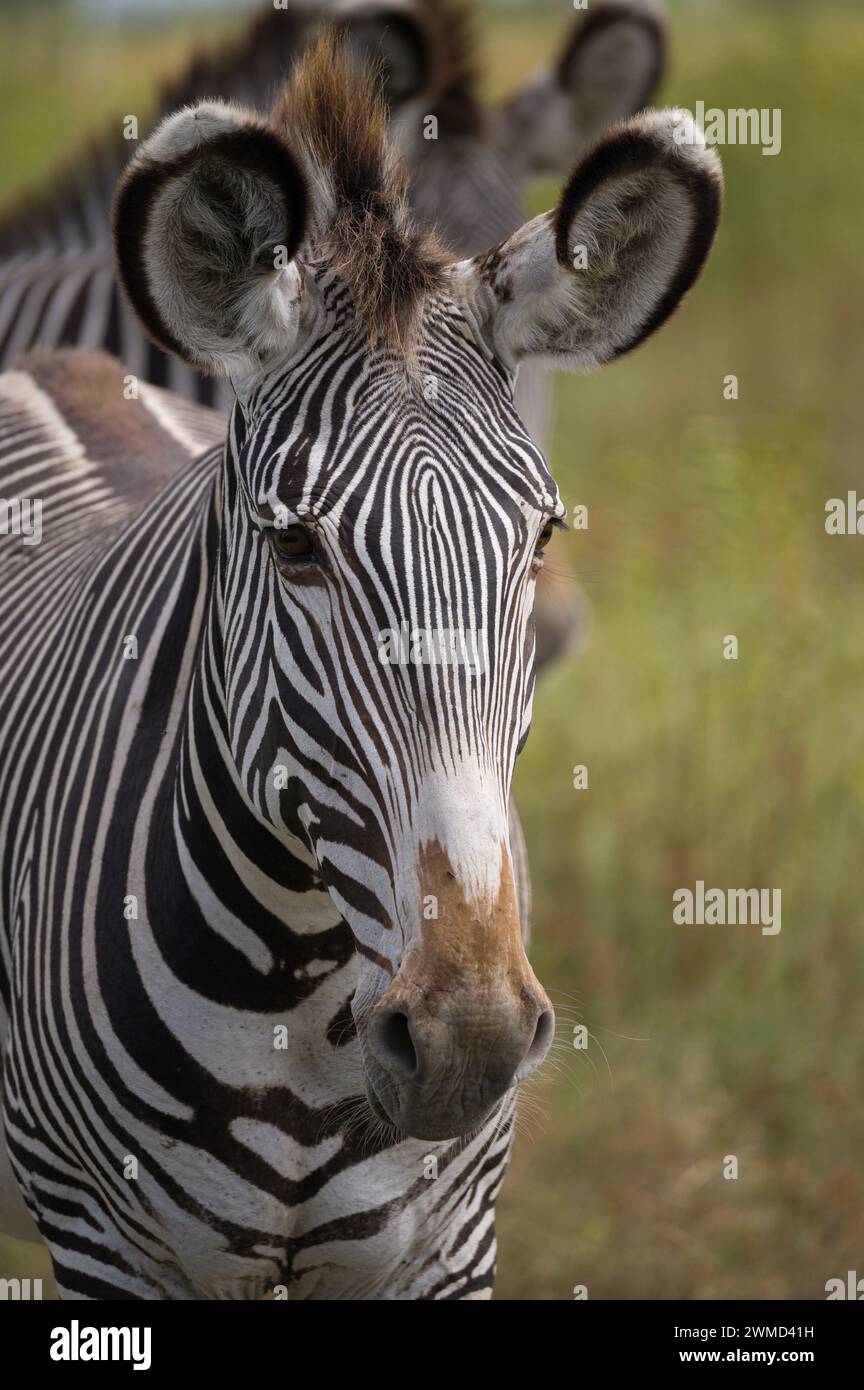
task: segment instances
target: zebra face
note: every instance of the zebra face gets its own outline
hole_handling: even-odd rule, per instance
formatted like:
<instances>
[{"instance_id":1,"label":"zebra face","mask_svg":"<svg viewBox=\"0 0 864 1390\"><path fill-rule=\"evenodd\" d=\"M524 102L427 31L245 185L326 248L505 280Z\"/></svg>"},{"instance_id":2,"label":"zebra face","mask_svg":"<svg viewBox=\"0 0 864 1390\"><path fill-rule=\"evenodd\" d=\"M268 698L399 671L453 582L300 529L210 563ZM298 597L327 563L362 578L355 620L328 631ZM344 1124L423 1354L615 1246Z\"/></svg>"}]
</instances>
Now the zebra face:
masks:
<instances>
[{"instance_id":1,"label":"zebra face","mask_svg":"<svg viewBox=\"0 0 864 1390\"><path fill-rule=\"evenodd\" d=\"M508 800L515 757L528 732L533 684L533 591L545 544L563 511L554 482L513 409L511 379L481 347L455 300L437 297L425 313L416 372L410 379L389 352L371 352L361 335L346 346L337 287L317 278L323 332L254 392L246 409L262 413L235 422L240 442L225 491L225 670L233 754L247 794L280 834L303 841L358 944L359 980L352 1007L374 1105L413 1136L439 1138L480 1121L509 1085L540 1063L552 1035L552 1013L523 949L509 845ZM252 688L262 711L249 711Z\"/></svg>"},{"instance_id":2,"label":"zebra face","mask_svg":"<svg viewBox=\"0 0 864 1390\"><path fill-rule=\"evenodd\" d=\"M534 355L583 369L609 361L647 337L668 317L699 272L713 238L720 204L719 165L685 112L654 113L621 127L574 170L556 212L534 219L494 251L454 265L409 217L406 182L388 144L385 105L328 36L302 60L271 124L212 102L170 117L137 153L115 202L115 237L120 278L151 335L185 359L230 375L238 396L226 450L222 495L222 547L213 609L221 625L224 698L238 780L252 806L290 846L302 845L355 939L360 976L352 1004L372 1107L404 1133L423 1139L451 1139L480 1125L548 1050L553 1015L523 949L509 845L508 800L514 760L529 726L533 663L532 592L544 540L562 509L553 481L513 410L512 385L519 362Z\"/></svg>"}]
</instances>

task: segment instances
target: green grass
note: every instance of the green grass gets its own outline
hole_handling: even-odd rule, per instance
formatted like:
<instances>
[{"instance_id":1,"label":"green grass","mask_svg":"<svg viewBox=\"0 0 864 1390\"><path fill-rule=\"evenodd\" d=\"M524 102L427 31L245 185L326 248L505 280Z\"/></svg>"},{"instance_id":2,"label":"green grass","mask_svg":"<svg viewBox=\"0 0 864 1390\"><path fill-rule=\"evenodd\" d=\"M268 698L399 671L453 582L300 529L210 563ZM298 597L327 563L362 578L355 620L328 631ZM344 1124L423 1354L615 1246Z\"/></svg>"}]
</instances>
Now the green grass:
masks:
<instances>
[{"instance_id":1,"label":"green grass","mask_svg":"<svg viewBox=\"0 0 864 1390\"><path fill-rule=\"evenodd\" d=\"M864 838L864 539L826 537L824 502L858 483L860 397L855 343L864 315L859 243L864 214L858 119L864 56L864 17L854 5L726 3L712 7L677 6L666 102L783 108L783 153L771 160L750 147L723 150L728 199L719 241L706 275L674 322L630 359L587 379L560 378L552 462L567 501L590 507L590 530L567 537L558 553L591 595L594 633L587 652L545 681L517 781L535 882L535 967L563 1012L557 1066L532 1086L500 1208L499 1297L567 1299L584 1282L592 1297L823 1298L826 1279L863 1266L864 1038L859 1022L864 950L857 870ZM51 99L61 125L45 112L35 37L30 68L0 54L0 77L17 68L5 105L19 114L2 163L7 190L44 165L82 127L143 100L149 75L179 62L190 32L180 26L169 35L78 36ZM673 927L672 892L701 878L720 887L767 886L783 890L783 931L773 938L747 927ZM496 19L490 27L490 90L501 91L551 52L561 10ZM573 1017L585 1018L593 1035L586 1055L569 1046ZM588 764L590 790L572 790L570 768ZM739 636L739 661L722 660L722 637ZM723 378L739 376L740 400L723 401ZM534 209L552 205L555 186L532 190ZM739 1180L722 1179L724 1155L738 1155Z\"/></svg>"},{"instance_id":2,"label":"green grass","mask_svg":"<svg viewBox=\"0 0 864 1390\"><path fill-rule=\"evenodd\" d=\"M86 140L104 133L107 121L120 129L127 114L139 116L142 134L149 130L147 121L156 85L178 73L190 52L214 45L237 29L239 21L219 12L206 25L183 17L164 25L140 23L130 27L88 24L61 0L53 0L49 7L31 2L27 7L16 6L14 17L0 8L0 89L4 94L4 118L0 128L0 198L8 197L48 176L60 160Z\"/></svg>"},{"instance_id":3,"label":"green grass","mask_svg":"<svg viewBox=\"0 0 864 1390\"><path fill-rule=\"evenodd\" d=\"M558 382L553 466L568 502L589 505L590 528L567 538L566 558L593 598L593 639L587 654L554 675L537 699L535 726L516 779L536 879L536 966L558 1002L576 1000L594 1036L586 1058L573 1053L567 1017L556 1078L536 1087L501 1203L499 1297L567 1299L578 1282L594 1297L823 1297L826 1278L861 1264L863 1044L857 1021L864 960L858 865L864 827L864 606L862 541L824 534L824 502L856 485L860 396L854 346L864 310L859 259L862 204L856 119L864 54L864 17L840 5L774 9L726 5L703 18L681 13L667 102L783 109L783 151L773 160L748 147L724 150L728 206L709 271L673 324L632 358L591 378ZM700 878L722 887L758 885L783 889L783 932L770 939L752 928L672 927L672 892ZM499 25L496 43L516 59L528 41L524 32ZM578 762L589 765L590 790L572 791L569 770ZM723 401L722 380L730 372L741 380L738 402ZM721 660L722 637L739 636L739 661ZM739 1181L722 1179L723 1155L740 1158Z\"/></svg>"}]
</instances>

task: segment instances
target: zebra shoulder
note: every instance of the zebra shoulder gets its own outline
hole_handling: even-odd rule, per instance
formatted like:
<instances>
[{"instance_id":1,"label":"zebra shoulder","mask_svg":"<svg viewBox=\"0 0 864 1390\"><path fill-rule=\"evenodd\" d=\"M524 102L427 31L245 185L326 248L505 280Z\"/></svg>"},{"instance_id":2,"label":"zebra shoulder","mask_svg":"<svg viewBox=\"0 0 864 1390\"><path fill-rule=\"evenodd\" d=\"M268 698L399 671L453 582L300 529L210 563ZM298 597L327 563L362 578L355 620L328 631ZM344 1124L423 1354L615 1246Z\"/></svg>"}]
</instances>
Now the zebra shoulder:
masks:
<instances>
[{"instance_id":1,"label":"zebra shoulder","mask_svg":"<svg viewBox=\"0 0 864 1390\"><path fill-rule=\"evenodd\" d=\"M20 395L23 384L14 389L14 381L29 382L31 399L47 398L55 424L61 421L80 446L80 454L95 465L114 493L130 503L143 502L187 463L225 439L225 419L219 413L137 380L110 354L79 348L47 349L35 348L17 357L8 376L4 397Z\"/></svg>"}]
</instances>

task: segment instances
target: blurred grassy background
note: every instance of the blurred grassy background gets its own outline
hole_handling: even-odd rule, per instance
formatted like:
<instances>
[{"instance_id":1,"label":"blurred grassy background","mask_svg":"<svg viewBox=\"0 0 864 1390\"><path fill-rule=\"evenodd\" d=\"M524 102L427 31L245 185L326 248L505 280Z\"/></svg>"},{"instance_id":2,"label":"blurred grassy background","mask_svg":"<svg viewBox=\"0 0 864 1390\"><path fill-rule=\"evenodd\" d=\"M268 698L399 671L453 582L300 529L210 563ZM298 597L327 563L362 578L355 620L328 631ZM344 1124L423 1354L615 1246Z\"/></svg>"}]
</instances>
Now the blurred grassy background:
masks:
<instances>
[{"instance_id":1,"label":"blurred grassy background","mask_svg":"<svg viewBox=\"0 0 864 1390\"><path fill-rule=\"evenodd\" d=\"M723 149L728 201L718 244L705 277L677 319L634 356L591 378L559 378L552 464L568 503L588 505L591 526L566 538L567 558L593 600L593 636L587 652L552 675L537 695L534 729L516 777L535 881L535 968L562 1011L555 1064L530 1087L513 1164L501 1196L498 1298L567 1300L578 1283L594 1298L823 1298L826 1279L864 1268L864 1035L860 1026L864 941L857 870L864 842L864 539L826 537L824 502L860 485L860 365L855 350L864 318L860 249L864 207L858 122L864 61L864 14L856 3L682 0L673 6L671 63L662 98L668 104L783 108L783 152L772 160L753 147ZM40 174L86 130L98 130L107 115L142 110L154 77L177 69L205 21L101 30L62 18L62 5L0 10L0 82L7 97L0 151L0 197ZM525 4L489 14L489 92L503 92L551 54L573 12L569 4ZM764 938L757 927L673 927L672 892L700 878L712 886L781 888L783 932ZM532 211L552 205L557 189L550 183L532 189ZM577 1018L592 1030L587 1053L570 1046ZM590 790L573 791L571 768L588 764ZM724 634L739 636L739 661L721 659ZM739 1156L739 1181L722 1179L725 1154ZM740 400L723 401L726 374L739 376ZM240 22L236 14L206 21L208 34Z\"/></svg>"}]
</instances>

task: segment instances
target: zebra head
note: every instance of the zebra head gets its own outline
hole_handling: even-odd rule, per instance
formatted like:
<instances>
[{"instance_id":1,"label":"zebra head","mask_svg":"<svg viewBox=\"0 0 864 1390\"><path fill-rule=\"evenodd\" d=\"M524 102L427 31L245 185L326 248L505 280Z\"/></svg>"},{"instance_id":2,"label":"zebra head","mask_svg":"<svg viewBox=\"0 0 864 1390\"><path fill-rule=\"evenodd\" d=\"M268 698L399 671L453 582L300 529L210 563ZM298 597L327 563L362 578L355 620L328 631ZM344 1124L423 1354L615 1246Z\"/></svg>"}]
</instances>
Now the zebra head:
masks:
<instances>
[{"instance_id":1,"label":"zebra head","mask_svg":"<svg viewBox=\"0 0 864 1390\"><path fill-rule=\"evenodd\" d=\"M451 262L410 218L403 176L388 144L386 113L371 77L357 77L339 45L328 35L307 54L269 122L227 104L205 103L170 116L140 150L115 199L115 240L120 278L145 325L159 343L194 364L229 375L237 392L221 483L221 540L211 595L211 622L220 635L213 660L237 781L249 806L294 854L301 845L354 937L359 974L352 1005L372 1108L410 1136L442 1139L473 1130L543 1057L551 1040L553 1011L525 956L508 839L508 802L514 762L529 730L533 677L532 596L544 544L564 512L554 482L512 407L517 364L535 354L580 369L610 361L645 338L667 318L697 276L711 244L720 207L720 167L685 112L654 113L620 127L572 173L556 210L530 221L505 243L471 261Z\"/></svg>"}]
</instances>

